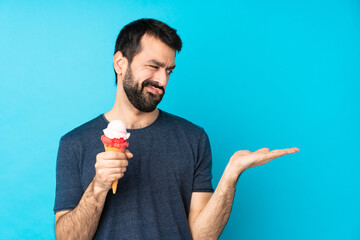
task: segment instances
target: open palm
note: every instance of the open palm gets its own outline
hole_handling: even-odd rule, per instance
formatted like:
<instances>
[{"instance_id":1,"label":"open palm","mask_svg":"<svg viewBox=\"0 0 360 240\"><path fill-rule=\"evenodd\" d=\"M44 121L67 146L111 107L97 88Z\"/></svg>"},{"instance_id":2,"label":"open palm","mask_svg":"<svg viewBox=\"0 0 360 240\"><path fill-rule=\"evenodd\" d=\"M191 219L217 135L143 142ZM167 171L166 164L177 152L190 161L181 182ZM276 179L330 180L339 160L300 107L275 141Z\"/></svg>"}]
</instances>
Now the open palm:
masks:
<instances>
[{"instance_id":1,"label":"open palm","mask_svg":"<svg viewBox=\"0 0 360 240\"><path fill-rule=\"evenodd\" d=\"M243 150L235 152L233 156L232 156L230 160L231 164L232 165L236 168L244 170L253 167L265 164L276 158L280 157L284 155L291 154L299 151L299 149L297 148L279 149L271 151L267 148L262 148L254 152L252 152L248 150Z\"/></svg>"}]
</instances>

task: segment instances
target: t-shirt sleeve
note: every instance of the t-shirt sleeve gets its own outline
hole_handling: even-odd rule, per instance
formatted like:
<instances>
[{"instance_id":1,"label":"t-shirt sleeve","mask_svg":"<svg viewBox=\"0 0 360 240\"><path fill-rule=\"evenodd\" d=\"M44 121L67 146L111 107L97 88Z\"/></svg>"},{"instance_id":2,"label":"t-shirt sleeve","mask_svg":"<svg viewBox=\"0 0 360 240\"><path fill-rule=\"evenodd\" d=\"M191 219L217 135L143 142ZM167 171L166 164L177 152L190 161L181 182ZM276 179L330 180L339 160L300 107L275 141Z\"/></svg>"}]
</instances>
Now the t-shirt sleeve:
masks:
<instances>
[{"instance_id":1,"label":"t-shirt sleeve","mask_svg":"<svg viewBox=\"0 0 360 240\"><path fill-rule=\"evenodd\" d=\"M53 209L55 213L59 211L66 210L71 210L75 208L79 202L82 196L83 192L81 185L79 168L77 163L79 158L79 149L72 139L65 135L61 138L57 157L56 172L56 191L54 209Z\"/></svg>"},{"instance_id":2,"label":"t-shirt sleeve","mask_svg":"<svg viewBox=\"0 0 360 240\"><path fill-rule=\"evenodd\" d=\"M209 139L205 131L204 130L200 139L198 153L198 157L197 162L195 166L195 170L193 188L192 192L214 192L212 185L211 178L212 180L212 160L210 144Z\"/></svg>"}]
</instances>

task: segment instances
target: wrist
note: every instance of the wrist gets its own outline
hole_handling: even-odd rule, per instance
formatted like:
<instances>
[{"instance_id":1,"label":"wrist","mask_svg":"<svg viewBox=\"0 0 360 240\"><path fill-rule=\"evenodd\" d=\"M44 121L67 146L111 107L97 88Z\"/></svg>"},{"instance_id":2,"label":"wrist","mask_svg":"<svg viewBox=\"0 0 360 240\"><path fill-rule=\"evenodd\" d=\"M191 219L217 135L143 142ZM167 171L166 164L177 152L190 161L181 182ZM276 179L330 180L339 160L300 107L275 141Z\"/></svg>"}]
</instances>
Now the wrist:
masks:
<instances>
[{"instance_id":1,"label":"wrist","mask_svg":"<svg viewBox=\"0 0 360 240\"><path fill-rule=\"evenodd\" d=\"M235 191L238 177L237 178L228 166L225 169L221 178L216 189L217 194L224 195L226 195L234 191Z\"/></svg>"},{"instance_id":2,"label":"wrist","mask_svg":"<svg viewBox=\"0 0 360 240\"><path fill-rule=\"evenodd\" d=\"M242 172L246 170L246 168L245 167L236 165L230 160L226 167L224 172L226 175L229 182L234 182L236 184L238 180L238 179Z\"/></svg>"},{"instance_id":3,"label":"wrist","mask_svg":"<svg viewBox=\"0 0 360 240\"><path fill-rule=\"evenodd\" d=\"M105 197L106 197L107 193L108 193L109 189L106 189L102 187L97 184L96 183L95 178L94 178L91 184L92 184L92 193L96 200L99 201L99 199L101 199Z\"/></svg>"}]
</instances>

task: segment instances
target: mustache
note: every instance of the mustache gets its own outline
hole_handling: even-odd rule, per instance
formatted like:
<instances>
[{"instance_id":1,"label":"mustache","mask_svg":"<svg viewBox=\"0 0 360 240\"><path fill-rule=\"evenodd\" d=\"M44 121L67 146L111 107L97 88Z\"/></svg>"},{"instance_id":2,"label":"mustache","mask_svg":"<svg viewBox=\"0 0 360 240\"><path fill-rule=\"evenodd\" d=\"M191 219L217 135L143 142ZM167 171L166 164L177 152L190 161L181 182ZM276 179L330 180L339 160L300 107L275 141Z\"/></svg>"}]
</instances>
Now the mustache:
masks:
<instances>
[{"instance_id":1,"label":"mustache","mask_svg":"<svg viewBox=\"0 0 360 240\"><path fill-rule=\"evenodd\" d=\"M151 80L148 79L146 80L142 83L142 91L145 87L150 86L151 86L162 90L164 95L165 91L165 89L156 82L155 82Z\"/></svg>"}]
</instances>

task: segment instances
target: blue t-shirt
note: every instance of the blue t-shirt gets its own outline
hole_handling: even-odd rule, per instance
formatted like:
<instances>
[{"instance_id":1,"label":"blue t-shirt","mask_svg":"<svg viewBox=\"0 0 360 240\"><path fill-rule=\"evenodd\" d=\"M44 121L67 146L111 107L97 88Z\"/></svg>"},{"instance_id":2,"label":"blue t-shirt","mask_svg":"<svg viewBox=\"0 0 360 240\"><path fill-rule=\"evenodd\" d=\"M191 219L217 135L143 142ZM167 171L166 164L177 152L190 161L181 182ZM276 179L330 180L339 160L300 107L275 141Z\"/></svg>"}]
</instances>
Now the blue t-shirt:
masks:
<instances>
[{"instance_id":1,"label":"blue t-shirt","mask_svg":"<svg viewBox=\"0 0 360 240\"><path fill-rule=\"evenodd\" d=\"M116 195L109 191L94 239L191 239L188 223L188 217L192 192L213 192L211 181L212 176L211 172L212 160L209 140L207 135L202 128L184 119L160 110L158 118L150 125L141 129L128 129L131 135L129 139L129 150L134 156L129 162L125 176L119 180ZM58 154L56 172L56 193L54 211L70 210L76 207L89 184L95 175L95 169L96 155L100 152L104 152L104 147L100 138L109 122L103 114L69 132L61 138Z\"/></svg>"}]
</instances>

